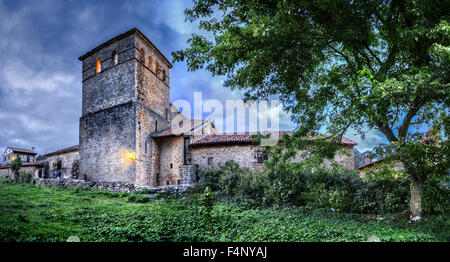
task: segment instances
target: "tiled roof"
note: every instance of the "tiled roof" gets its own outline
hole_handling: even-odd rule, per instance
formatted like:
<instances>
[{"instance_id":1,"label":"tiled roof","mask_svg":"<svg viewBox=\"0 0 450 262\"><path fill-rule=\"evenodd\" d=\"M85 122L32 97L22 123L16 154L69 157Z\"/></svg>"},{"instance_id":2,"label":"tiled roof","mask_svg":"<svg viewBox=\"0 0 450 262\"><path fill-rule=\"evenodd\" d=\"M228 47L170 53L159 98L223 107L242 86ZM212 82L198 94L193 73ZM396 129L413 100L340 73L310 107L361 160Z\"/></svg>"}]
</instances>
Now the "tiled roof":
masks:
<instances>
[{"instance_id":1,"label":"tiled roof","mask_svg":"<svg viewBox=\"0 0 450 262\"><path fill-rule=\"evenodd\" d=\"M384 159L381 159L374 161L370 163L364 165L357 168L358 170L362 170L363 169L371 166L375 164L381 163Z\"/></svg>"},{"instance_id":2,"label":"tiled roof","mask_svg":"<svg viewBox=\"0 0 450 262\"><path fill-rule=\"evenodd\" d=\"M38 154L33 151L29 149L18 148L14 147L7 147L12 151L18 153L22 153L35 155Z\"/></svg>"},{"instance_id":3,"label":"tiled roof","mask_svg":"<svg viewBox=\"0 0 450 262\"><path fill-rule=\"evenodd\" d=\"M43 155L44 157L48 157L54 155L62 154L72 152L77 151L79 150L79 146L77 145L75 146L71 146L73 147L66 148L49 153Z\"/></svg>"},{"instance_id":4,"label":"tiled roof","mask_svg":"<svg viewBox=\"0 0 450 262\"><path fill-rule=\"evenodd\" d=\"M187 121L191 121L191 126L184 124L180 127L178 127L174 129L170 128L157 134L152 137L156 138L173 136L179 136L185 133L190 131L206 122L207 121L199 120L189 120Z\"/></svg>"},{"instance_id":5,"label":"tiled roof","mask_svg":"<svg viewBox=\"0 0 450 262\"><path fill-rule=\"evenodd\" d=\"M248 143L252 143L251 135L255 135L258 133L252 133L247 132L243 133L235 133L217 134L206 136L195 141L190 145L196 146L200 145L223 144L229 144ZM348 145L356 145L357 143L347 138L342 137L342 143ZM280 131L279 142L282 138L283 134L291 135L294 133L291 131Z\"/></svg>"}]
</instances>

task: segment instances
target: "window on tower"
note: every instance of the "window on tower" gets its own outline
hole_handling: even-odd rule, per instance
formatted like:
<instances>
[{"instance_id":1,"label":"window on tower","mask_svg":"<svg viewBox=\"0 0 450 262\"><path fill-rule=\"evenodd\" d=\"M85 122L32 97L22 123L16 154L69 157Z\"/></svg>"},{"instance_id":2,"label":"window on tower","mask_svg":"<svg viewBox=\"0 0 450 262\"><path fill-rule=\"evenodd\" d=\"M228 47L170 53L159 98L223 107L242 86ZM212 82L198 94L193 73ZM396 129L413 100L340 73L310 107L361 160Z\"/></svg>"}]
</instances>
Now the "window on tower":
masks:
<instances>
[{"instance_id":1,"label":"window on tower","mask_svg":"<svg viewBox=\"0 0 450 262\"><path fill-rule=\"evenodd\" d=\"M145 52L143 48L141 48L140 51L140 61L145 64Z\"/></svg>"},{"instance_id":2,"label":"window on tower","mask_svg":"<svg viewBox=\"0 0 450 262\"><path fill-rule=\"evenodd\" d=\"M159 69L160 71L159 67L159 63L156 63L155 68L155 73L158 78L159 76Z\"/></svg>"},{"instance_id":3,"label":"window on tower","mask_svg":"<svg viewBox=\"0 0 450 262\"><path fill-rule=\"evenodd\" d=\"M153 61L152 56L149 56L148 59L148 66L151 71L152 69L152 59Z\"/></svg>"},{"instance_id":4,"label":"window on tower","mask_svg":"<svg viewBox=\"0 0 450 262\"><path fill-rule=\"evenodd\" d=\"M166 72L164 68L162 71L163 72L162 81L165 82L166 80Z\"/></svg>"},{"instance_id":5,"label":"window on tower","mask_svg":"<svg viewBox=\"0 0 450 262\"><path fill-rule=\"evenodd\" d=\"M101 62L98 58L96 62L96 73L100 73L101 71Z\"/></svg>"},{"instance_id":6,"label":"window on tower","mask_svg":"<svg viewBox=\"0 0 450 262\"><path fill-rule=\"evenodd\" d=\"M113 67L114 66L118 64L118 54L115 50L112 54Z\"/></svg>"}]
</instances>

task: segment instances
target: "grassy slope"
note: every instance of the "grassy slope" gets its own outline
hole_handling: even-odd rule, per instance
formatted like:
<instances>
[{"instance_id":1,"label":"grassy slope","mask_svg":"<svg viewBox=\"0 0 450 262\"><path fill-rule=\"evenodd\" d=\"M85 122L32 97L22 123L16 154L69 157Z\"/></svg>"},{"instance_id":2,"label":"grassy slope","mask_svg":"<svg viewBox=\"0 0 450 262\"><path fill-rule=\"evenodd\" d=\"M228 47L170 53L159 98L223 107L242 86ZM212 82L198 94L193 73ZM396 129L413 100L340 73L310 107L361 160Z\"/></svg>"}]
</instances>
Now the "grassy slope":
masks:
<instances>
[{"instance_id":1,"label":"grassy slope","mask_svg":"<svg viewBox=\"0 0 450 262\"><path fill-rule=\"evenodd\" d=\"M10 184L0 181L0 241L65 241L70 235L78 236L83 241L364 241L371 236L376 236L385 241L450 241L450 224L448 216L430 217L418 224L396 223L385 221L369 221L369 216L349 214L336 214L329 211L294 208L282 210L268 210L246 209L230 204L219 204L214 207L213 215L215 221L212 232L209 225L204 225L195 205L188 205L180 200L170 201L158 201L142 204L128 202L126 195L108 192L55 189L24 184Z\"/></svg>"}]
</instances>

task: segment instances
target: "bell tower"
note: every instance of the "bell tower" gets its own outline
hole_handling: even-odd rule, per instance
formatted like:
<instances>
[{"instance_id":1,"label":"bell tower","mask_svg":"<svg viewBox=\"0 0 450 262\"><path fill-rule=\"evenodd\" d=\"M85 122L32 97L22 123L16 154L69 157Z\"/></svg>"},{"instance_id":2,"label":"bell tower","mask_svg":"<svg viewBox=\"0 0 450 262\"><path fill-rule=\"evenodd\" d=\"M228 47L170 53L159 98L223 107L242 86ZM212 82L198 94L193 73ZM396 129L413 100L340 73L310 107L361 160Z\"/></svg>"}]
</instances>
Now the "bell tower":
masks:
<instances>
[{"instance_id":1,"label":"bell tower","mask_svg":"<svg viewBox=\"0 0 450 262\"><path fill-rule=\"evenodd\" d=\"M156 163L154 159L154 150L151 139L151 135L157 132L168 128L170 119L170 83L169 70L173 67L165 56L154 46L148 38L135 28L104 43L85 54L78 59L82 62L82 115L80 119L80 130L79 134L80 148L80 174L88 180L111 182L126 182L146 185L150 183L150 174Z\"/></svg>"}]
</instances>

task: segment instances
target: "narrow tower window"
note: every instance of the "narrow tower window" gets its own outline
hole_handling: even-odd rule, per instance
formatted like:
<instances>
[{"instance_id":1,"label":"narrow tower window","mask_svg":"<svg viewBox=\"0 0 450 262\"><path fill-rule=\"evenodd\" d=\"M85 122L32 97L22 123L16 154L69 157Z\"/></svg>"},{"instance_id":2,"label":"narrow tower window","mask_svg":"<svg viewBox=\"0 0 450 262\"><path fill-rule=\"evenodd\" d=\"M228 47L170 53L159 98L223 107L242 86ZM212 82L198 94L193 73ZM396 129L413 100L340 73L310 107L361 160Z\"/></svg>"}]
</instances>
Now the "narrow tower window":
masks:
<instances>
[{"instance_id":1,"label":"narrow tower window","mask_svg":"<svg viewBox=\"0 0 450 262\"><path fill-rule=\"evenodd\" d=\"M155 121L155 132L159 131L158 130L158 121Z\"/></svg>"},{"instance_id":2,"label":"narrow tower window","mask_svg":"<svg viewBox=\"0 0 450 262\"><path fill-rule=\"evenodd\" d=\"M163 72L162 81L164 81L165 83L166 79L166 72L164 68L162 71Z\"/></svg>"},{"instance_id":3,"label":"narrow tower window","mask_svg":"<svg viewBox=\"0 0 450 262\"><path fill-rule=\"evenodd\" d=\"M159 63L156 63L155 68L155 73L158 78L159 76L159 69L160 71L159 67Z\"/></svg>"},{"instance_id":4,"label":"narrow tower window","mask_svg":"<svg viewBox=\"0 0 450 262\"><path fill-rule=\"evenodd\" d=\"M100 73L101 71L101 62L98 58L96 62L96 73Z\"/></svg>"},{"instance_id":5,"label":"narrow tower window","mask_svg":"<svg viewBox=\"0 0 450 262\"><path fill-rule=\"evenodd\" d=\"M148 66L151 71L152 69L152 56L149 56L148 59Z\"/></svg>"},{"instance_id":6,"label":"narrow tower window","mask_svg":"<svg viewBox=\"0 0 450 262\"><path fill-rule=\"evenodd\" d=\"M140 61L145 64L145 52L143 48L141 48L140 51Z\"/></svg>"},{"instance_id":7,"label":"narrow tower window","mask_svg":"<svg viewBox=\"0 0 450 262\"><path fill-rule=\"evenodd\" d=\"M112 54L112 58L113 64L114 66L118 64L118 54L115 50Z\"/></svg>"}]
</instances>

